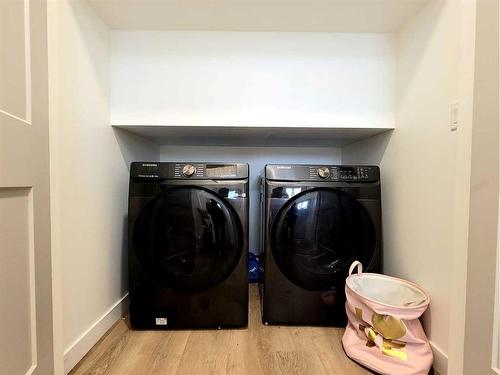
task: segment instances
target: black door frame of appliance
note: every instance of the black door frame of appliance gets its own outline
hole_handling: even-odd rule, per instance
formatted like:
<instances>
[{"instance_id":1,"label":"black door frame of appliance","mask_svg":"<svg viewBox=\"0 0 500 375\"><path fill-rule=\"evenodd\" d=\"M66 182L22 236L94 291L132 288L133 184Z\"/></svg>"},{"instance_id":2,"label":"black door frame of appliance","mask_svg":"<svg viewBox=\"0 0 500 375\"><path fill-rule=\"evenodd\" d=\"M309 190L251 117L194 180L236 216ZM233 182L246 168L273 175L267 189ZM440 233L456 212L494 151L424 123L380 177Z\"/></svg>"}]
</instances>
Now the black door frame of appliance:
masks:
<instances>
[{"instance_id":1,"label":"black door frame of appliance","mask_svg":"<svg viewBox=\"0 0 500 375\"><path fill-rule=\"evenodd\" d=\"M147 203L136 218L133 231L134 256L144 275L158 286L172 290L189 293L205 291L223 282L236 268L243 253L244 237L242 224L238 214L232 205L220 194L199 184L185 185L177 184L166 188ZM199 202L193 202L193 192ZM202 272L194 272L200 267Z\"/></svg>"},{"instance_id":2,"label":"black door frame of appliance","mask_svg":"<svg viewBox=\"0 0 500 375\"><path fill-rule=\"evenodd\" d=\"M269 229L271 255L282 274L292 283L307 290L316 291L326 291L334 288L345 279L345 275L350 264L355 258L367 264L371 262L377 248L377 238L375 225L367 209L359 202L357 198L342 189L331 186L317 187L307 188L289 198L279 209L273 219ZM306 203L312 200L323 200L321 207L313 203L312 208ZM330 245L331 241L337 241L337 246ZM314 212L308 212L313 208Z\"/></svg>"}]
</instances>

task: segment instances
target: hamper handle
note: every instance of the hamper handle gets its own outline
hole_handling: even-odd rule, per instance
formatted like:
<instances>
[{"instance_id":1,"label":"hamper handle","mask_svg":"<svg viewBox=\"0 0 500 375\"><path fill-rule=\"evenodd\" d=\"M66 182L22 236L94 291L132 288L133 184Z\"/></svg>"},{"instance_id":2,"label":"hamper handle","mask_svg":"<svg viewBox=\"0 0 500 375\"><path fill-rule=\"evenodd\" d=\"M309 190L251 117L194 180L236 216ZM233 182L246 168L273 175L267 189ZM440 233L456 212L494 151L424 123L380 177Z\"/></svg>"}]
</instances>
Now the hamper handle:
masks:
<instances>
[{"instance_id":1,"label":"hamper handle","mask_svg":"<svg viewBox=\"0 0 500 375\"><path fill-rule=\"evenodd\" d=\"M356 267L357 267L357 274L361 274L363 271L363 267L361 262L356 260L351 265L349 269L349 276L352 275L353 272Z\"/></svg>"}]
</instances>

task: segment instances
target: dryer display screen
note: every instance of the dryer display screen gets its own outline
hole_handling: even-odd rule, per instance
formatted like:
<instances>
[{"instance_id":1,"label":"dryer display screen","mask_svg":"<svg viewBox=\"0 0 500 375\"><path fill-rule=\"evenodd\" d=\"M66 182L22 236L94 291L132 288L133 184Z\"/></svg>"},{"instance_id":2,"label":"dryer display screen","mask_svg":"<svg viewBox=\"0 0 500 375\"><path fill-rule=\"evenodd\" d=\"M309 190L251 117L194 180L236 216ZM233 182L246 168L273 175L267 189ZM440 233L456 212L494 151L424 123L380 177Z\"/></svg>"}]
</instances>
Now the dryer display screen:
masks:
<instances>
[{"instance_id":1,"label":"dryer display screen","mask_svg":"<svg viewBox=\"0 0 500 375\"><path fill-rule=\"evenodd\" d=\"M209 177L236 177L237 175L237 169L236 165L232 164L230 165L206 165L206 176Z\"/></svg>"}]
</instances>

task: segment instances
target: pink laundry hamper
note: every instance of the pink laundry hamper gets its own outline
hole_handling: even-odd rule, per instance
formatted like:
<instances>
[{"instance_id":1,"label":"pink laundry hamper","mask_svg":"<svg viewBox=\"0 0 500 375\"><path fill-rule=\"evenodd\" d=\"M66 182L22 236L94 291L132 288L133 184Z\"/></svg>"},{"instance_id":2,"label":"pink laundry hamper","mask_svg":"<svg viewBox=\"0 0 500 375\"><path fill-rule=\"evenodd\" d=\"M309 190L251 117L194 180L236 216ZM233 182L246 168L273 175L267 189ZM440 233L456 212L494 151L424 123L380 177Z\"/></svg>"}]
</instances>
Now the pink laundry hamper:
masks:
<instances>
[{"instance_id":1,"label":"pink laundry hamper","mask_svg":"<svg viewBox=\"0 0 500 375\"><path fill-rule=\"evenodd\" d=\"M433 357L430 346L419 319L430 303L430 299L426 292L415 284L401 279L373 273L362 273L362 264L358 261L354 261L350 268L345 288L347 300L346 305L348 324L342 340L343 347L347 355L353 360L378 373L388 375L427 375L432 365ZM352 274L357 266L358 274Z\"/></svg>"}]
</instances>

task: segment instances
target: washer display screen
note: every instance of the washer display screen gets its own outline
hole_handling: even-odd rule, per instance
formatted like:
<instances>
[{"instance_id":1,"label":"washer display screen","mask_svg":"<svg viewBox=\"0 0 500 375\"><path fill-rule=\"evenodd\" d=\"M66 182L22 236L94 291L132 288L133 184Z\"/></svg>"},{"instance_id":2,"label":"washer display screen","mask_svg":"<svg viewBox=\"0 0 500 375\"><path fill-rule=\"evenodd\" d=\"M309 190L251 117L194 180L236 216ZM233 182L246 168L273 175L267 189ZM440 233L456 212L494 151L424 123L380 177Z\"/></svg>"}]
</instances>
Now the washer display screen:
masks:
<instances>
[{"instance_id":1,"label":"washer display screen","mask_svg":"<svg viewBox=\"0 0 500 375\"><path fill-rule=\"evenodd\" d=\"M206 173L207 177L213 177L211 178L220 177L236 177L237 175L237 166L233 164L223 165L212 165L208 164L207 166L206 164Z\"/></svg>"}]
</instances>

